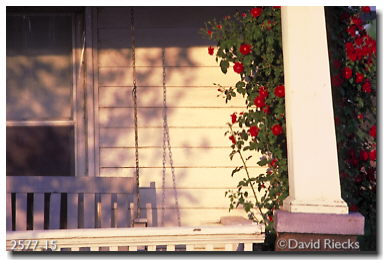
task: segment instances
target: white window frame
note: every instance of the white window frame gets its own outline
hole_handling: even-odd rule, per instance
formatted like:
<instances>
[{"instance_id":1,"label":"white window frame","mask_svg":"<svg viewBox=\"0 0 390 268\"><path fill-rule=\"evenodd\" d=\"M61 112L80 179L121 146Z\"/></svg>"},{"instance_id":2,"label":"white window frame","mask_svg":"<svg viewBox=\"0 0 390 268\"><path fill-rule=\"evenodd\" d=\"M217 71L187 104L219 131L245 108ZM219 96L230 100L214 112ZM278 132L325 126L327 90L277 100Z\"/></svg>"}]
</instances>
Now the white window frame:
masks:
<instances>
[{"instance_id":1,"label":"white window frame","mask_svg":"<svg viewBox=\"0 0 390 268\"><path fill-rule=\"evenodd\" d=\"M84 29L79 29L76 25L81 18L77 17L77 13L63 12L14 12L6 16L18 16L22 15L35 16L48 16L52 15L59 16L70 16L72 19L72 99L71 112L72 118L69 120L6 120L6 127L27 126L27 127L40 126L51 126L55 127L62 126L74 126L74 175L77 176L87 175L85 170L86 160L86 152L84 119L84 110L83 108L85 104L83 90L84 92L84 73L82 70L84 69L84 62L82 58L83 54L83 41L81 36L76 36L76 32L82 33ZM76 48L78 44L81 48Z\"/></svg>"}]
</instances>

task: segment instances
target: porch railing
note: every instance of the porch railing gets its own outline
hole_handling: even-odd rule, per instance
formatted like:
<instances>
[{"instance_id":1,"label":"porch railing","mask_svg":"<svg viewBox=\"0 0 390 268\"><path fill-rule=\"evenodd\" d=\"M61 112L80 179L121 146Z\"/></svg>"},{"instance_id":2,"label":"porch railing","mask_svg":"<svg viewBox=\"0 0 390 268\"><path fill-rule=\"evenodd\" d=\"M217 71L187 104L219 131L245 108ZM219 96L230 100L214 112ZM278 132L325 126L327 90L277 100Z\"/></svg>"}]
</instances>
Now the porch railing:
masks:
<instances>
[{"instance_id":1,"label":"porch railing","mask_svg":"<svg viewBox=\"0 0 390 268\"><path fill-rule=\"evenodd\" d=\"M263 226L254 224L252 225L222 226L192 227L159 227L137 228L114 228L59 230L16 231L7 233L7 250L23 251L21 250L40 251L50 250L57 251L252 251L254 243L264 243L264 231Z\"/></svg>"},{"instance_id":2,"label":"porch railing","mask_svg":"<svg viewBox=\"0 0 390 268\"><path fill-rule=\"evenodd\" d=\"M134 219L134 213L137 206L134 196L135 188L135 182L134 178L115 177L70 177L48 176L9 176L7 179L7 186L6 207L7 215L7 231L18 231L31 230L54 229L99 228L131 227Z\"/></svg>"},{"instance_id":3,"label":"porch railing","mask_svg":"<svg viewBox=\"0 0 390 268\"><path fill-rule=\"evenodd\" d=\"M152 203L145 203L145 214L148 224L148 228L130 228L138 225L133 224L136 201L134 194L135 182L133 178L84 177L27 177L7 177L7 250L35 250L90 251L194 251L198 250L209 251L221 250L230 251L251 251L254 243L262 243L264 239L264 231L262 226L248 224L227 226L221 225L202 227L151 227L153 222Z\"/></svg>"}]
</instances>

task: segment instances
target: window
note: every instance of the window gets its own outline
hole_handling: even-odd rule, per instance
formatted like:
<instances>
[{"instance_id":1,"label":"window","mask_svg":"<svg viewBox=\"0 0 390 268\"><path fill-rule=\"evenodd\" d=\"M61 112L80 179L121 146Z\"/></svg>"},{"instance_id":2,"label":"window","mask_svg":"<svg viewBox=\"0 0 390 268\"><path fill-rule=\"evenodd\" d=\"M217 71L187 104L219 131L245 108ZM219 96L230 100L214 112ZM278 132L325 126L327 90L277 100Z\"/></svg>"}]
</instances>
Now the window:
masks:
<instances>
[{"instance_id":1,"label":"window","mask_svg":"<svg viewBox=\"0 0 390 268\"><path fill-rule=\"evenodd\" d=\"M6 62L7 102L7 130L6 139L7 176L19 176L23 175L38 176L71 176L75 175L76 162L76 116L75 112L76 102L74 36L75 36L74 15L70 13L7 13L7 31L6 36L7 58Z\"/></svg>"}]
</instances>

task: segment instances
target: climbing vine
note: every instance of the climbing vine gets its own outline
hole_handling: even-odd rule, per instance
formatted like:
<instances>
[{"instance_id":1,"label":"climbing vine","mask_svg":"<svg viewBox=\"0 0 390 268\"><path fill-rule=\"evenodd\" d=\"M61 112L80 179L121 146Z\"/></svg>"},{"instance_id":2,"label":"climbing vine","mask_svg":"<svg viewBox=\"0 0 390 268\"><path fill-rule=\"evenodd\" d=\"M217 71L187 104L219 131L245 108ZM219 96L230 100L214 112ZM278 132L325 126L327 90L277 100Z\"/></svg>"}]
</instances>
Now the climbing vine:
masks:
<instances>
[{"instance_id":1,"label":"climbing vine","mask_svg":"<svg viewBox=\"0 0 390 268\"><path fill-rule=\"evenodd\" d=\"M202 35L216 43L216 47L209 46L207 54L215 56L223 73L232 72L240 74L240 79L234 86L228 87L218 86L218 90L227 103L240 94L245 98L246 110L240 113L233 113L229 121L227 134L231 143L232 151L229 158L238 157L243 164L232 171L232 176L242 176L236 189L225 193L230 201L230 210L242 206L250 218L259 223L264 223L267 231L273 232L273 212L281 206L288 193L287 154L286 148L284 84L280 15L280 7L255 7L245 12L238 12L221 20L209 20L201 31ZM366 26L374 17L369 7L330 7L325 9L327 26L331 78L342 196L349 206L351 212L358 211L364 215L366 220L365 235L362 239L363 249L374 249L376 244L376 65L376 41L367 33ZM266 167L266 173L256 174L249 166L254 157L257 166Z\"/></svg>"},{"instance_id":2,"label":"climbing vine","mask_svg":"<svg viewBox=\"0 0 390 268\"><path fill-rule=\"evenodd\" d=\"M377 57L375 36L368 35L369 23L375 19L375 14L371 12L369 7L330 7L325 9L326 13L330 64L334 111L339 161L340 179L343 199L348 203L350 212L360 212L365 218L365 235L359 239L363 250L376 250L376 244L376 155L376 95L377 91L376 62ZM375 34L376 30L371 28L371 32Z\"/></svg>"},{"instance_id":3,"label":"climbing vine","mask_svg":"<svg viewBox=\"0 0 390 268\"><path fill-rule=\"evenodd\" d=\"M235 190L226 192L226 196L230 199L230 210L242 206L248 214L249 218L266 225L267 230L273 230L273 211L279 207L288 194L287 171L287 154L286 150L283 65L282 54L280 15L280 7L255 7L244 13L238 12L231 16L227 16L221 21L213 20L208 22L202 30L203 35L217 43L217 51L211 46L208 50L209 55L215 55L223 73L227 73L230 67L242 77L234 86L226 88L219 85L218 89L227 102L241 94L245 99L247 108L244 112L232 114L227 133L232 144L230 158L238 157L243 164L233 170L232 175L242 176ZM257 174L247 165L253 161L259 166L266 166L268 171L264 174Z\"/></svg>"}]
</instances>

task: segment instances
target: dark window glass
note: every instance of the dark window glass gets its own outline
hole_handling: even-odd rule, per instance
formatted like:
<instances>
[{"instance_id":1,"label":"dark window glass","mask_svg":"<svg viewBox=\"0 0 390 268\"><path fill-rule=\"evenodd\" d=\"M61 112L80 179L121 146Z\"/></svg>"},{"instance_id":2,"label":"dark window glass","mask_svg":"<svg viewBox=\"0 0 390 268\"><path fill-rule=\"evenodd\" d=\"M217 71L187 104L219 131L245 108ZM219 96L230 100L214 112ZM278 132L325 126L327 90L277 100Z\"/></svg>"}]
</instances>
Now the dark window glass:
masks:
<instances>
[{"instance_id":1,"label":"dark window glass","mask_svg":"<svg viewBox=\"0 0 390 268\"><path fill-rule=\"evenodd\" d=\"M7 127L6 136L7 141L6 146L7 176L74 176L74 126L57 127L45 126L38 127Z\"/></svg>"}]
</instances>

